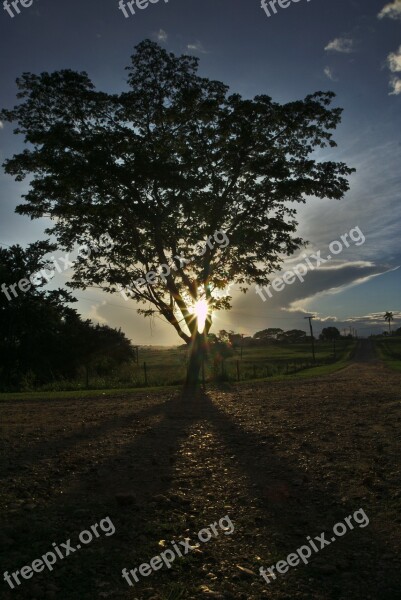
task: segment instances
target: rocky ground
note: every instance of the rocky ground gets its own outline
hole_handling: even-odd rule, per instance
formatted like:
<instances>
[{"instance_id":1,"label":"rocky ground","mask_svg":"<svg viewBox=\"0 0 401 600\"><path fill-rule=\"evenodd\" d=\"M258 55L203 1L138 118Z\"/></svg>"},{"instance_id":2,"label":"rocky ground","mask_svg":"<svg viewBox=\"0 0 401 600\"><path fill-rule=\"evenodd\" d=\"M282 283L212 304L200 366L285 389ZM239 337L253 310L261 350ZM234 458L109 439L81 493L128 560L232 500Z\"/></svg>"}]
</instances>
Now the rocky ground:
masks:
<instances>
[{"instance_id":1,"label":"rocky ground","mask_svg":"<svg viewBox=\"0 0 401 600\"><path fill-rule=\"evenodd\" d=\"M87 400L42 400L0 402L2 447L0 500L1 518L1 573L18 571L68 539L75 548L79 533L108 516L117 530L111 536L102 535L48 569L34 575L13 589L4 581L0 582L1 597L37 600L136 599L170 600L208 598L293 600L395 600L400 595L401 519L401 469L400 465L401 375L390 371L372 358L369 348L363 347L352 365L332 376L307 380L253 384L211 390L201 397L183 398L170 391L119 398L103 396ZM370 522L365 528L358 525L309 558L309 565L294 566L267 585L258 568L274 565L323 532L333 539L333 526L362 508ZM185 538L190 539L191 551L181 559L145 577L131 587L121 576L122 568L133 569ZM218 529L218 536L196 547L198 531L228 515L235 528L231 534Z\"/></svg>"}]
</instances>

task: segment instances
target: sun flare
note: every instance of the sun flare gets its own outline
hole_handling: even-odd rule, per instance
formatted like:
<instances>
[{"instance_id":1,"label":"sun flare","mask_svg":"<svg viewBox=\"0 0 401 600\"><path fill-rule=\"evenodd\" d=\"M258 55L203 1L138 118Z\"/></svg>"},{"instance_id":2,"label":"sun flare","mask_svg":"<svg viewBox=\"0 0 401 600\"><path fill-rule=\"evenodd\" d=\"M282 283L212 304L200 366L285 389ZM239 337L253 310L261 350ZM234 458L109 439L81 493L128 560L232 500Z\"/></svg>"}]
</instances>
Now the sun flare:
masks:
<instances>
[{"instance_id":1,"label":"sun flare","mask_svg":"<svg viewBox=\"0 0 401 600\"><path fill-rule=\"evenodd\" d=\"M198 330L201 334L205 326L208 310L208 302L204 299L200 299L195 303L193 308L193 312L197 319L198 326Z\"/></svg>"}]
</instances>

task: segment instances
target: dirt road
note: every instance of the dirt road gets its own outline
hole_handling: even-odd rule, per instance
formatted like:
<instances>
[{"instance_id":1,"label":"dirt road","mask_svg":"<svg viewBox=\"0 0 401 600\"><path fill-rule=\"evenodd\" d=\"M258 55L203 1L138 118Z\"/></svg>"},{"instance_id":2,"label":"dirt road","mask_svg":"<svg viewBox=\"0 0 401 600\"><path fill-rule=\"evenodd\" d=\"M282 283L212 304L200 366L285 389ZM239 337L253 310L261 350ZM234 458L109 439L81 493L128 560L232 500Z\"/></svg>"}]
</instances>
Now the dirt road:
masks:
<instances>
[{"instance_id":1,"label":"dirt road","mask_svg":"<svg viewBox=\"0 0 401 600\"><path fill-rule=\"evenodd\" d=\"M377 354L376 353L373 342L369 339L359 339L358 342L353 359L353 362L363 363L367 363L378 362Z\"/></svg>"}]
</instances>

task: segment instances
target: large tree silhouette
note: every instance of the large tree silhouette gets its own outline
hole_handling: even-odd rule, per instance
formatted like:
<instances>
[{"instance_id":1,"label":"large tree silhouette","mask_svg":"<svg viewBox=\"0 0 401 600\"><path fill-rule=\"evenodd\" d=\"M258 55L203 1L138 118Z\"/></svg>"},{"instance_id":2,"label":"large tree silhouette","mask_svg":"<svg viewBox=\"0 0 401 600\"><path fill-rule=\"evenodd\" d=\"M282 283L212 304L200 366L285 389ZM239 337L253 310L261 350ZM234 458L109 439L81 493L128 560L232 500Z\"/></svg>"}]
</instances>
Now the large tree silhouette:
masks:
<instances>
[{"instance_id":1,"label":"large tree silhouette","mask_svg":"<svg viewBox=\"0 0 401 600\"><path fill-rule=\"evenodd\" d=\"M282 256L292 254L303 242L294 235L297 226L293 204L303 202L306 196L340 199L348 188L347 176L352 172L343 162L320 162L310 156L316 149L335 145L331 132L340 122L341 108L330 108L334 93L316 92L302 100L280 105L264 94L249 100L230 92L225 84L198 76L198 59L187 56L176 57L148 39L137 46L128 69L128 90L116 95L96 91L87 74L67 70L37 75L25 73L17 81L21 103L12 110L1 111L0 119L17 123L16 132L24 135L28 148L5 163L6 171L18 180L32 175L31 187L17 211L35 218L49 216L55 223L47 232L55 235L61 247L68 250L75 244L87 243L107 232L115 242L113 247L79 260L71 284L76 287L97 286L111 293L130 286L132 300L143 304L139 311L148 316L159 312L191 348L187 382L195 383L199 372L203 343L211 327L214 310L230 308L230 297L216 293L230 283L238 284L244 290L253 283L266 284L270 273L278 268ZM206 241L218 230L225 230L230 244L198 246L198 241ZM194 308L200 300L207 308L207 319L202 331ZM160 277L145 275L170 262L171 272Z\"/></svg>"}]
</instances>

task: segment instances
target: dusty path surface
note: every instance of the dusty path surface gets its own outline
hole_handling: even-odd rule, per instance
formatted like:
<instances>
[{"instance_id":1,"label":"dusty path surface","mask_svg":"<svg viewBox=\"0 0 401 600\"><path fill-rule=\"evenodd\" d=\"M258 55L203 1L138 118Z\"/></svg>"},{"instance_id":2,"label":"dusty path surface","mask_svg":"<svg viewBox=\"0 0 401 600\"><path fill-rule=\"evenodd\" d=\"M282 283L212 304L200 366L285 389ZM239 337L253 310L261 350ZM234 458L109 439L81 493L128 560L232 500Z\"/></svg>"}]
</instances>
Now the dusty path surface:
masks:
<instances>
[{"instance_id":1,"label":"dusty path surface","mask_svg":"<svg viewBox=\"0 0 401 600\"><path fill-rule=\"evenodd\" d=\"M3 552L0 572L19 570L69 538L75 547L80 532L108 516L117 530L112 536L103 535L55 564L52 572L46 569L11 589L6 582L0 582L2 598L82 600L100 598L171 600L183 598L342 600L398 600L400 587L401 511L400 424L401 418L400 375L387 370L374 356L368 344L361 343L351 366L331 376L307 380L242 385L232 389L210 391L205 397L182 399L171 393L134 395L130 398L101 398L90 400L21 401L0 403L2 423L1 545ZM194 547L199 530L217 522L227 514L236 528L229 536L222 533L167 567L141 577L131 588L121 575L122 568L133 569L171 546L170 542L189 538ZM294 566L267 585L259 573L260 566L270 567L325 531L330 544L311 556L307 565ZM333 536L333 525L356 513L358 521L341 536ZM360 509L369 517L367 524Z\"/></svg>"},{"instance_id":2,"label":"dusty path surface","mask_svg":"<svg viewBox=\"0 0 401 600\"><path fill-rule=\"evenodd\" d=\"M377 354L376 353L373 342L369 339L361 339L358 343L353 359L353 362L362 363L367 363L378 362Z\"/></svg>"}]
</instances>

